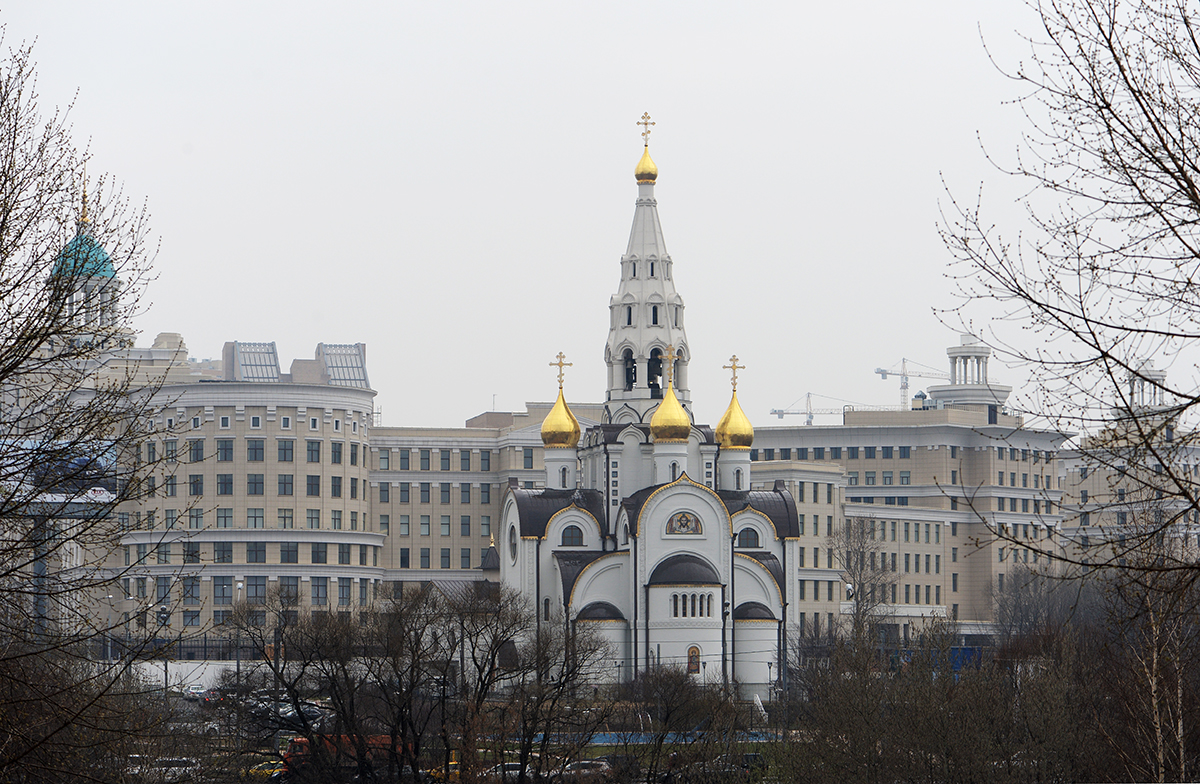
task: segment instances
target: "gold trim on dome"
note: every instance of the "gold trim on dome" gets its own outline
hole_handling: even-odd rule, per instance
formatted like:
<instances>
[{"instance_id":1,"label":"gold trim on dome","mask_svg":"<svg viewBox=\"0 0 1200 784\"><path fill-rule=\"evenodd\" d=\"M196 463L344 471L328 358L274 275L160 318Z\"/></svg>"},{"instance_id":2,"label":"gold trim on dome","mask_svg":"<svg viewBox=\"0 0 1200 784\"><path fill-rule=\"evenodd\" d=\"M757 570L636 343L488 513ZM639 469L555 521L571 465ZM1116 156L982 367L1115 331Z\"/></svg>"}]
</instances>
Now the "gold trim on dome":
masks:
<instances>
[{"instance_id":1,"label":"gold trim on dome","mask_svg":"<svg viewBox=\"0 0 1200 784\"><path fill-rule=\"evenodd\" d=\"M721 449L738 450L745 450L750 449L754 439L754 429L741 407L738 401L736 389L734 389L729 406L719 422L715 432L716 439Z\"/></svg>"},{"instance_id":2,"label":"gold trim on dome","mask_svg":"<svg viewBox=\"0 0 1200 784\"><path fill-rule=\"evenodd\" d=\"M690 437L692 426L690 419L675 395L672 382L668 382L668 386L662 401L656 409L650 423L651 432L656 442L669 443L686 442Z\"/></svg>"}]
</instances>

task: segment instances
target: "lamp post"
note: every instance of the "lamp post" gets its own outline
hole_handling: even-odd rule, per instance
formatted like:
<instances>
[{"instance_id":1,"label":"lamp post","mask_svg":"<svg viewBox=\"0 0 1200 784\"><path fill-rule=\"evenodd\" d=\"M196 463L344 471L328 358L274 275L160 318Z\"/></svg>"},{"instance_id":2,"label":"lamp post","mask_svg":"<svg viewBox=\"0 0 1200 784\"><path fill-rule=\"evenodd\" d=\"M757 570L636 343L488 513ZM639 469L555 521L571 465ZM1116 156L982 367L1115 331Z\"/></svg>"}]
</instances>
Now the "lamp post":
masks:
<instances>
[{"instance_id":1,"label":"lamp post","mask_svg":"<svg viewBox=\"0 0 1200 784\"><path fill-rule=\"evenodd\" d=\"M241 651L240 636L240 625L237 625L235 636L235 680L237 696L240 700L241 681L240 676ZM236 585L237 593L235 604L235 608L240 607L241 595L245 583L239 581Z\"/></svg>"},{"instance_id":2,"label":"lamp post","mask_svg":"<svg viewBox=\"0 0 1200 784\"><path fill-rule=\"evenodd\" d=\"M770 702L773 689L773 662L769 661L767 662L768 672L768 702Z\"/></svg>"}]
</instances>

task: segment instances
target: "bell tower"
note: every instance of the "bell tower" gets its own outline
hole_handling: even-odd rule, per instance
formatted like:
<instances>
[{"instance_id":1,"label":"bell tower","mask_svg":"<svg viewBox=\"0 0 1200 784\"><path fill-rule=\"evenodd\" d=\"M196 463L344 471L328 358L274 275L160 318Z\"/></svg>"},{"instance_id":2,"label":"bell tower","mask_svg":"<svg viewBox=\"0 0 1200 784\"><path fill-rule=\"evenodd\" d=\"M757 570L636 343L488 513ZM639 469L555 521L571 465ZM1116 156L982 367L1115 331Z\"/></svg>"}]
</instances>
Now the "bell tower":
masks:
<instances>
[{"instance_id":1,"label":"bell tower","mask_svg":"<svg viewBox=\"0 0 1200 784\"><path fill-rule=\"evenodd\" d=\"M649 153L648 140L653 125L647 112L637 123L643 127L644 152L635 169L638 193L633 224L626 252L621 259L621 276L618 290L610 301L610 328L605 353L608 375L605 415L608 423L647 423L664 396L669 364L673 365L674 395L685 409L691 408L687 369L690 355L684 324L684 303L675 289L672 260L667 251L659 219L654 191L658 170Z\"/></svg>"}]
</instances>

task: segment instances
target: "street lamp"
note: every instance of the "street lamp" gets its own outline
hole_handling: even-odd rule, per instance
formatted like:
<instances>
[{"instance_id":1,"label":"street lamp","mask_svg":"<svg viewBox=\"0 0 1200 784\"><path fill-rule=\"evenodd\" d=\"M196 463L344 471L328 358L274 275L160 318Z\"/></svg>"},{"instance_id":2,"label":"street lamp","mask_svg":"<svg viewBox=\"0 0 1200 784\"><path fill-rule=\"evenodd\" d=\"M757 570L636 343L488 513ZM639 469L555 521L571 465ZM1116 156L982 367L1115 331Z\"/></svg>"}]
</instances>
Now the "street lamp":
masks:
<instances>
[{"instance_id":1,"label":"street lamp","mask_svg":"<svg viewBox=\"0 0 1200 784\"><path fill-rule=\"evenodd\" d=\"M235 678L237 698L240 699L241 680L240 675L241 650L240 635L240 624L235 623L236 632L235 641L235 662ZM240 606L241 598L241 594L244 587L244 583L240 581L236 583L237 595L235 605L235 610Z\"/></svg>"},{"instance_id":2,"label":"street lamp","mask_svg":"<svg viewBox=\"0 0 1200 784\"><path fill-rule=\"evenodd\" d=\"M773 661L767 661L768 673L768 702L771 702L771 695L773 688Z\"/></svg>"}]
</instances>

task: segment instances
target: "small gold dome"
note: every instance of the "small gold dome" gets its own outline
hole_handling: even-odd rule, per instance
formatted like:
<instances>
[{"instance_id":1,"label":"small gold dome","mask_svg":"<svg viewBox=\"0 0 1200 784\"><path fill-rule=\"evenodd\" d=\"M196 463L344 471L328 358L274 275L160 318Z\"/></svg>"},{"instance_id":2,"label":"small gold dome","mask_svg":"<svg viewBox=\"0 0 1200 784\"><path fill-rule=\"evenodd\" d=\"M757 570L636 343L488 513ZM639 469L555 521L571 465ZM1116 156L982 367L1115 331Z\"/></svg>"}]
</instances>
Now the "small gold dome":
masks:
<instances>
[{"instance_id":1,"label":"small gold dome","mask_svg":"<svg viewBox=\"0 0 1200 784\"><path fill-rule=\"evenodd\" d=\"M691 421L674 393L672 384L668 382L668 387L662 401L657 408L650 422L651 432L656 442L683 442L688 440L691 432Z\"/></svg>"},{"instance_id":2,"label":"small gold dome","mask_svg":"<svg viewBox=\"0 0 1200 784\"><path fill-rule=\"evenodd\" d=\"M740 406L735 390L732 395L731 401L716 429L716 439L721 449L750 449L754 436L753 427Z\"/></svg>"},{"instance_id":3,"label":"small gold dome","mask_svg":"<svg viewBox=\"0 0 1200 784\"><path fill-rule=\"evenodd\" d=\"M647 145L641 158L635 169L635 177L638 183L652 183L656 181L658 171L656 166L649 154Z\"/></svg>"},{"instance_id":4,"label":"small gold dome","mask_svg":"<svg viewBox=\"0 0 1200 784\"><path fill-rule=\"evenodd\" d=\"M543 422L541 430L541 437L546 448L576 448L581 434L581 429L577 419L570 410L565 401L562 388L560 386L557 401Z\"/></svg>"}]
</instances>

